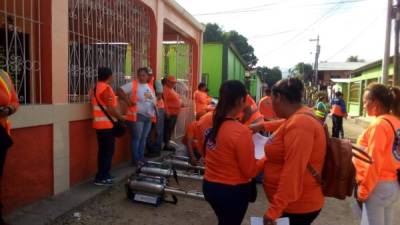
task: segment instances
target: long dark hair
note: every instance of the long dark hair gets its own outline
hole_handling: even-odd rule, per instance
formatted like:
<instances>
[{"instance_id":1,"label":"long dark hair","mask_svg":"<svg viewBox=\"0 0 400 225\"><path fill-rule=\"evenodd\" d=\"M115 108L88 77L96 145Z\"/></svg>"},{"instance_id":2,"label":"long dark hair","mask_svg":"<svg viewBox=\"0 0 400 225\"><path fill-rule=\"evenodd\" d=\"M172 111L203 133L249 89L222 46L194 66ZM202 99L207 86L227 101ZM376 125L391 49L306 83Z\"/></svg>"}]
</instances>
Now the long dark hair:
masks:
<instances>
[{"instance_id":1,"label":"long dark hair","mask_svg":"<svg viewBox=\"0 0 400 225\"><path fill-rule=\"evenodd\" d=\"M211 141L215 142L219 130L222 124L226 119L228 112L232 110L237 104L240 99L246 98L247 92L245 87L240 81L234 80L230 80L225 82L224 82L220 88L219 93L219 98L217 106L213 116L213 127L210 138Z\"/></svg>"},{"instance_id":2,"label":"long dark hair","mask_svg":"<svg viewBox=\"0 0 400 225\"><path fill-rule=\"evenodd\" d=\"M396 117L400 117L400 89L396 87L388 87L382 84L374 83L372 83L367 87L366 91L369 91L369 96L367 97L372 100L377 101L381 104L384 109L385 113L390 113L396 116Z\"/></svg>"}]
</instances>

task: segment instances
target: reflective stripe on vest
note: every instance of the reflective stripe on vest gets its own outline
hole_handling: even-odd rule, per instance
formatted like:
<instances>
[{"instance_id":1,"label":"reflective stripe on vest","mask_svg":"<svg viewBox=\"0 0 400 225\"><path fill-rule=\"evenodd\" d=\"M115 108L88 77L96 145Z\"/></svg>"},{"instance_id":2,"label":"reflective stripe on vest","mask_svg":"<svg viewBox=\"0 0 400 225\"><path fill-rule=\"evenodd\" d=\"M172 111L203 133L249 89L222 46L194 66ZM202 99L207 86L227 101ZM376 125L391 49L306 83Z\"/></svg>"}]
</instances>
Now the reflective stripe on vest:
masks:
<instances>
[{"instance_id":1,"label":"reflective stripe on vest","mask_svg":"<svg viewBox=\"0 0 400 225\"><path fill-rule=\"evenodd\" d=\"M8 74L8 73L3 70L0 70L0 83L3 88L7 94L9 99L9 101L11 101L12 95L11 91L12 87L10 78Z\"/></svg>"},{"instance_id":2,"label":"reflective stripe on vest","mask_svg":"<svg viewBox=\"0 0 400 225\"><path fill-rule=\"evenodd\" d=\"M112 123L106 116L99 106L99 105L95 97L96 96L92 96L92 103L93 123L93 127L96 129L109 129L113 127ZM96 91L97 99L100 101L102 100L98 97L100 97L97 93L101 93L102 92L108 88L112 88L110 86L103 82L98 82L96 85ZM100 102L100 105L101 103L106 109L104 102Z\"/></svg>"},{"instance_id":3,"label":"reflective stripe on vest","mask_svg":"<svg viewBox=\"0 0 400 225\"><path fill-rule=\"evenodd\" d=\"M317 110L314 111L316 116L320 118L325 118L325 113L321 111Z\"/></svg>"},{"instance_id":4,"label":"reflective stripe on vest","mask_svg":"<svg viewBox=\"0 0 400 225\"><path fill-rule=\"evenodd\" d=\"M128 107L128 109L126 115L126 119L129 121L135 122L137 119L137 106L135 105ZM132 86L131 101L132 103L136 103L137 101L137 96L138 84L137 80L133 80L132 82Z\"/></svg>"}]
</instances>

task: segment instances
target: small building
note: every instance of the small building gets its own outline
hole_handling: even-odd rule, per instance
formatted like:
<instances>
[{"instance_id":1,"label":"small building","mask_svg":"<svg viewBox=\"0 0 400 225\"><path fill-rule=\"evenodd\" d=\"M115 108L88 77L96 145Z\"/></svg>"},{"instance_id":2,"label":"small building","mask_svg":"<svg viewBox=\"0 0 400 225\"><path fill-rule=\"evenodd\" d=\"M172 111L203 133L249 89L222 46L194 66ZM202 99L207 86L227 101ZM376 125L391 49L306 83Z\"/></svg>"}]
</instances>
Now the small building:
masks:
<instances>
[{"instance_id":1,"label":"small building","mask_svg":"<svg viewBox=\"0 0 400 225\"><path fill-rule=\"evenodd\" d=\"M349 115L354 116L362 116L366 113L363 111L362 96L365 89L370 83L377 82L381 82L382 68L382 60L377 60L377 61L367 64L355 69L351 72L351 76L347 101L348 101ZM393 81L393 63L390 63L389 68L389 75L388 84L391 85Z\"/></svg>"},{"instance_id":2,"label":"small building","mask_svg":"<svg viewBox=\"0 0 400 225\"><path fill-rule=\"evenodd\" d=\"M200 23L174 0L56 0L33 0L15 1L7 0L0 3L0 68L9 72L14 82L21 105L19 111L12 117L14 145L8 153L1 185L4 209L8 213L36 201L61 193L82 182L93 177L97 169L97 149L96 134L92 126L92 117L89 92L97 81L97 69L101 66L107 66L113 70L114 80L114 88L130 81L139 67L151 67L154 74L160 75L162 70L163 48L164 42L173 41L185 44L188 53L186 57L188 68L178 78L186 87L177 92L183 97L192 92L200 79L201 52L202 34L205 27ZM113 167L130 160L130 137L127 135L117 141L113 162ZM189 103L179 116L175 137L182 136L186 123L191 117L193 108Z\"/></svg>"},{"instance_id":3,"label":"small building","mask_svg":"<svg viewBox=\"0 0 400 225\"><path fill-rule=\"evenodd\" d=\"M318 82L320 86L321 84L322 89L324 89L331 83L331 79L344 79L349 78L352 71L366 64L365 62L321 62L318 67Z\"/></svg>"},{"instance_id":4,"label":"small building","mask_svg":"<svg viewBox=\"0 0 400 225\"><path fill-rule=\"evenodd\" d=\"M209 94L214 97L218 97L219 93L218 92L221 85L224 81L229 80L237 80L242 81L246 86L250 93L251 89L251 81L245 81L249 78L246 78L246 71L248 70L246 62L243 60L235 46L231 43L203 43L202 69L202 73L201 80L206 83L209 89Z\"/></svg>"}]
</instances>

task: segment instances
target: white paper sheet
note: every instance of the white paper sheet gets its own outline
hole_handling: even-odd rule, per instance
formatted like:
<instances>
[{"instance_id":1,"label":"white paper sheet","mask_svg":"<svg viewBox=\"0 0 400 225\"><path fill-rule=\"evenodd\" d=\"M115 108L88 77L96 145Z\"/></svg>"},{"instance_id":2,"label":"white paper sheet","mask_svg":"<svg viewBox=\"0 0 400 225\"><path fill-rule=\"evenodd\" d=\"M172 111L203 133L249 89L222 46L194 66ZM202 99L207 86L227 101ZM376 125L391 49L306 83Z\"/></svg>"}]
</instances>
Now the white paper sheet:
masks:
<instances>
[{"instance_id":1,"label":"white paper sheet","mask_svg":"<svg viewBox=\"0 0 400 225\"><path fill-rule=\"evenodd\" d=\"M252 136L253 142L255 146L255 157L257 160L263 158L265 156L264 147L266 143L269 139L268 137L264 137L264 136L258 133L257 133Z\"/></svg>"},{"instance_id":2,"label":"white paper sheet","mask_svg":"<svg viewBox=\"0 0 400 225\"><path fill-rule=\"evenodd\" d=\"M251 219L251 225L263 225L263 218L261 217L253 217L249 218ZM276 221L277 223L277 225L290 225L289 220L289 218L281 218Z\"/></svg>"}]
</instances>

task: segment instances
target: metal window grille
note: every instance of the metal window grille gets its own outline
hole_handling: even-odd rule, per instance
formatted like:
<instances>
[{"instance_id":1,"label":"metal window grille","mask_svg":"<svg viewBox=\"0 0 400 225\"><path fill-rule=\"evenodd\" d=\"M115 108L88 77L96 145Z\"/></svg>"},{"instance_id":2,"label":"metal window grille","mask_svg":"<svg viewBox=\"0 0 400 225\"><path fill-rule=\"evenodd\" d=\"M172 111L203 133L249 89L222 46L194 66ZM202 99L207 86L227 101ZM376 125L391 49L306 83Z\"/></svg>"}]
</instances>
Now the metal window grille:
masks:
<instances>
[{"instance_id":1,"label":"metal window grille","mask_svg":"<svg viewBox=\"0 0 400 225\"><path fill-rule=\"evenodd\" d=\"M94 85L97 79L97 69L102 66L109 67L113 70L114 80L114 87L119 86L132 79L132 74L140 67L149 66L150 24L150 14L148 9L137 1L133 0L69 0L69 101L72 103L83 103L89 101L89 91Z\"/></svg>"},{"instance_id":2,"label":"metal window grille","mask_svg":"<svg viewBox=\"0 0 400 225\"><path fill-rule=\"evenodd\" d=\"M184 136L186 129L187 125L193 120L193 116L188 116L194 114L192 90L193 86L192 59L193 56L192 51L192 45L181 40L181 39L178 35L176 41L171 42L173 43L168 42L164 44L164 51L163 62L164 74L175 75L178 81L177 85L175 89L180 96L183 102L185 107L182 109L177 121L177 124L175 128L174 137L177 138Z\"/></svg>"},{"instance_id":3,"label":"metal window grille","mask_svg":"<svg viewBox=\"0 0 400 225\"><path fill-rule=\"evenodd\" d=\"M20 103L25 104L31 104L42 103L42 90L41 67L41 24L40 0L6 0L0 2L0 68L8 72L12 78Z\"/></svg>"}]
</instances>

